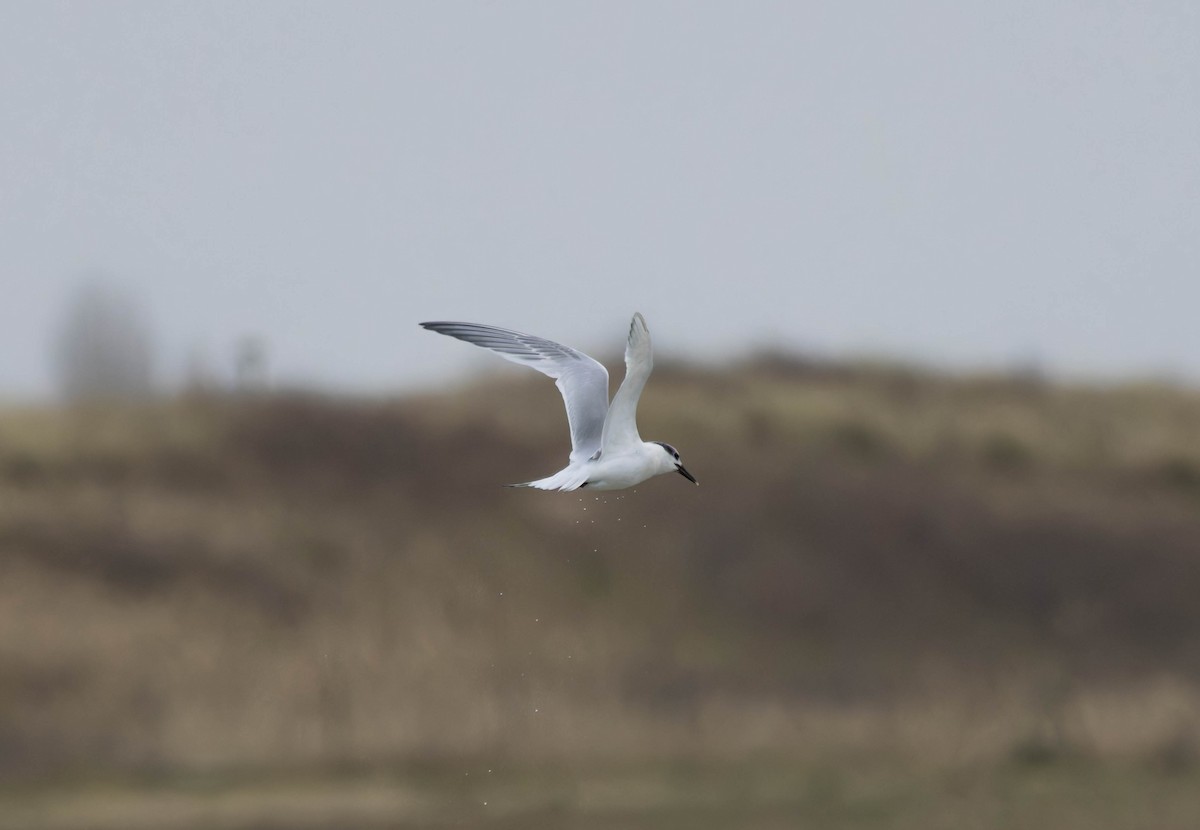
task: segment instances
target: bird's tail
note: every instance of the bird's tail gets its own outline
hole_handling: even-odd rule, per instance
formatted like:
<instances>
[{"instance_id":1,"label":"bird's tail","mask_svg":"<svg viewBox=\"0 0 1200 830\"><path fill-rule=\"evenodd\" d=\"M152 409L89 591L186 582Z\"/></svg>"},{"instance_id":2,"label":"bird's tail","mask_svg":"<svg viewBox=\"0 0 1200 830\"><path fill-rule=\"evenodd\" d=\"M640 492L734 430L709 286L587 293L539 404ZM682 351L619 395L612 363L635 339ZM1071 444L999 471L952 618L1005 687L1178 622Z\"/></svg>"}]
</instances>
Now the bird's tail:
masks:
<instances>
[{"instance_id":1,"label":"bird's tail","mask_svg":"<svg viewBox=\"0 0 1200 830\"><path fill-rule=\"evenodd\" d=\"M542 479L521 483L505 485L506 487L519 488L534 488L544 490L572 491L586 485L587 473L571 467L567 467L551 476Z\"/></svg>"}]
</instances>

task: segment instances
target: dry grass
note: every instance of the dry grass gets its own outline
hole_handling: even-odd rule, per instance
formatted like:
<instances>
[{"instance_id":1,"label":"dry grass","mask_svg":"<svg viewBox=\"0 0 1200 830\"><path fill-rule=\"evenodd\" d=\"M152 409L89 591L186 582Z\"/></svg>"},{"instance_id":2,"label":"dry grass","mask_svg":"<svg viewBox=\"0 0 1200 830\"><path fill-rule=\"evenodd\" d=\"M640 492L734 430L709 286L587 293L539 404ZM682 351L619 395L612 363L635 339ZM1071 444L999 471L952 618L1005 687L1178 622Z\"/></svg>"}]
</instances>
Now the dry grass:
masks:
<instances>
[{"instance_id":1,"label":"dry grass","mask_svg":"<svg viewBox=\"0 0 1200 830\"><path fill-rule=\"evenodd\" d=\"M558 804L575 826L639 826L631 815L587 809L586 783L630 770L653 789L663 782L641 766L685 757L718 775L793 776L787 798L721 792L767 828L800 814L829 826L965 826L936 818L974 804L985 811L975 826L1086 826L1024 822L1041 776L1067 793L1123 770L1170 802L1196 774L1200 742L1200 515L1200 395L1164 387L1064 388L1025 378L942 378L902 369L827 367L764 359L743 373L664 368L643 403L644 433L678 445L703 487L658 479L629 494L563 495L504 490L495 485L545 474L562 460L566 434L552 385L502 381L416 400L350 402L295 395L263 400L193 400L126 410L9 412L0 416L0 770L23 826L104 826L92 811L129 801L107 826L135 826L156 797L177 806L177 826L297 826L290 818L272 818L263 774L283 775L283 799L324 799L322 786L286 783L334 769L360 770L327 803L376 802L393 823L364 814L360 826L433 826L454 813L440 772L411 796L434 812L407 812L405 789L370 772L467 758L517 777L565 763L570 783L520 802L515 782L496 790L526 806L476 819L500 827ZM897 798L876 803L843 782L825 809L804 793L865 763ZM688 827L687 800L713 788L703 773L661 804L661 815ZM215 773L229 777L217 794L176 794L169 783ZM87 781L166 782L166 790L123 784L91 801ZM33 787L55 793L53 810L29 801Z\"/></svg>"}]
</instances>

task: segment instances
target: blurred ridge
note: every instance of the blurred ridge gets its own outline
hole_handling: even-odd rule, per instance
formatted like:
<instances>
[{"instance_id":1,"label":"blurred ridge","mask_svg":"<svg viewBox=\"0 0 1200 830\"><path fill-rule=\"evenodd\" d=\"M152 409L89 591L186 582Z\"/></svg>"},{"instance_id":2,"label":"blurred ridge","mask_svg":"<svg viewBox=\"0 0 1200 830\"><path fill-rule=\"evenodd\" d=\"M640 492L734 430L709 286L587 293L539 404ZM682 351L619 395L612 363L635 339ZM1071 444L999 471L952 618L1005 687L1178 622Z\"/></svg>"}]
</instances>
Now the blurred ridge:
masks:
<instances>
[{"instance_id":1,"label":"blurred ridge","mask_svg":"<svg viewBox=\"0 0 1200 830\"><path fill-rule=\"evenodd\" d=\"M10 781L95 771L386 763L415 758L735 757L752 751L799 755L861 744L864 734L883 734L890 751L941 759L1022 757L1024 752L1189 759L1197 755L1200 669L1200 395L1155 385L1094 389L1018 377L948 378L904 368L813 364L772 356L731 371L662 366L642 403L646 437L669 434L707 485L699 490L668 478L605 497L514 492L499 485L555 469L570 447L553 384L508 380L400 400L342 400L303 394L242 398L201 397L148 405L0 412L0 770Z\"/></svg>"}]
</instances>

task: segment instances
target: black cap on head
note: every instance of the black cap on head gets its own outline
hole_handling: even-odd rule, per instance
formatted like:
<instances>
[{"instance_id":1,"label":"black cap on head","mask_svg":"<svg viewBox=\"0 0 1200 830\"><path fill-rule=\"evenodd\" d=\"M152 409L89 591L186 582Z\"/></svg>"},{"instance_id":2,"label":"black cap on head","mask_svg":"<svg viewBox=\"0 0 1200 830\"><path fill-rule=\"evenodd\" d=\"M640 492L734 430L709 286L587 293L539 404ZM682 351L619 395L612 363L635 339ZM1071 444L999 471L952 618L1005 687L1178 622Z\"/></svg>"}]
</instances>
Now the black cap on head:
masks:
<instances>
[{"instance_id":1,"label":"black cap on head","mask_svg":"<svg viewBox=\"0 0 1200 830\"><path fill-rule=\"evenodd\" d=\"M657 444L665 449L674 459L679 460L680 456L677 450L672 446L664 442L658 441L651 442Z\"/></svg>"}]
</instances>

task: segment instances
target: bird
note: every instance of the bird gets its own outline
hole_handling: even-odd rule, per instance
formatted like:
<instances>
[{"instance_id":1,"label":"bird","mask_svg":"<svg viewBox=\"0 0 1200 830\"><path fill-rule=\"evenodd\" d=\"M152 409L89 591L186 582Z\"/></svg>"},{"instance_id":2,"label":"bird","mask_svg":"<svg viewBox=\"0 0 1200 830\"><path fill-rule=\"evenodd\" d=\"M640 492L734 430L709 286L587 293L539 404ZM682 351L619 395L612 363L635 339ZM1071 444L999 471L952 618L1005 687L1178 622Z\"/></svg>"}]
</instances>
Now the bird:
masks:
<instances>
[{"instance_id":1,"label":"bird","mask_svg":"<svg viewBox=\"0 0 1200 830\"><path fill-rule=\"evenodd\" d=\"M678 473L696 485L700 482L684 467L678 451L666 442L641 440L636 421L637 404L654 364L649 330L642 313L633 314L625 351L626 376L610 404L608 397L609 380L607 370L599 362L580 351L544 338L484 324L436 321L419 323L423 328L485 348L514 363L525 365L553 378L564 399L572 443L568 466L551 475L537 480L505 486L570 492L578 489L613 490L629 488L660 474Z\"/></svg>"}]
</instances>

